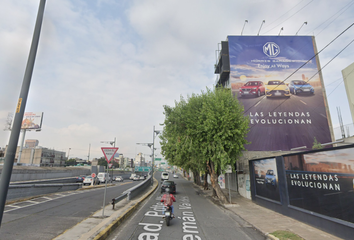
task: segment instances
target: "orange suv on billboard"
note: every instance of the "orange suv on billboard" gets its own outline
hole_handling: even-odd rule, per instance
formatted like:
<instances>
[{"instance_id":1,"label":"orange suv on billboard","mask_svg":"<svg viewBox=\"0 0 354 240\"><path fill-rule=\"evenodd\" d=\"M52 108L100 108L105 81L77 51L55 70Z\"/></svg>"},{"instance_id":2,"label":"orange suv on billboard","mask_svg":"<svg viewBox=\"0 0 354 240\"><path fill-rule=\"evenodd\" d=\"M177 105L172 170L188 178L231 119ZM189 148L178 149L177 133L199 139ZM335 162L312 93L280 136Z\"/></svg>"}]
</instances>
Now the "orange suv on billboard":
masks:
<instances>
[{"instance_id":1,"label":"orange suv on billboard","mask_svg":"<svg viewBox=\"0 0 354 240\"><path fill-rule=\"evenodd\" d=\"M248 81L245 85L240 88L239 91L240 97L249 96L260 97L260 96L265 94L265 87L263 82L261 81Z\"/></svg>"}]
</instances>

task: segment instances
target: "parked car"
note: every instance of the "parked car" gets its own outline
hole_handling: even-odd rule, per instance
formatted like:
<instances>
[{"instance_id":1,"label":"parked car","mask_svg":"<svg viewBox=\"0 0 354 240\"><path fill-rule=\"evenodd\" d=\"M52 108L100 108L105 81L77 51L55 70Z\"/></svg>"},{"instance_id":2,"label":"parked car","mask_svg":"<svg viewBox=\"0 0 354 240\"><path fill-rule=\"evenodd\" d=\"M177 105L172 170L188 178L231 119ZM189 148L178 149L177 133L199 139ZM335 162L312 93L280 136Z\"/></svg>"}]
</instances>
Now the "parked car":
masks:
<instances>
[{"instance_id":1,"label":"parked car","mask_svg":"<svg viewBox=\"0 0 354 240\"><path fill-rule=\"evenodd\" d=\"M115 179L115 181L122 182L124 181L123 177L121 176L116 176Z\"/></svg>"},{"instance_id":2,"label":"parked car","mask_svg":"<svg viewBox=\"0 0 354 240\"><path fill-rule=\"evenodd\" d=\"M97 177L94 177L94 178L91 176L86 176L83 182L84 187L86 185L91 185L92 183L93 180L93 185L98 185L99 183L99 181Z\"/></svg>"},{"instance_id":3,"label":"parked car","mask_svg":"<svg viewBox=\"0 0 354 240\"><path fill-rule=\"evenodd\" d=\"M85 176L78 176L76 179L76 183L81 182L83 182L85 178Z\"/></svg>"},{"instance_id":4,"label":"parked car","mask_svg":"<svg viewBox=\"0 0 354 240\"><path fill-rule=\"evenodd\" d=\"M178 175L176 174L173 175L174 178L178 178Z\"/></svg>"},{"instance_id":5,"label":"parked car","mask_svg":"<svg viewBox=\"0 0 354 240\"><path fill-rule=\"evenodd\" d=\"M239 91L240 97L251 96L256 97L260 97L260 96L265 94L265 87L263 82L261 81L248 81L245 85L240 88Z\"/></svg>"},{"instance_id":6,"label":"parked car","mask_svg":"<svg viewBox=\"0 0 354 240\"><path fill-rule=\"evenodd\" d=\"M277 185L276 176L273 170L272 169L268 169L265 178L265 183L267 187L270 186L274 187L275 189Z\"/></svg>"},{"instance_id":7,"label":"parked car","mask_svg":"<svg viewBox=\"0 0 354 240\"><path fill-rule=\"evenodd\" d=\"M289 88L283 81L277 80L270 80L266 85L265 90L266 96L267 98L272 97L285 97L290 98L290 92Z\"/></svg>"},{"instance_id":8,"label":"parked car","mask_svg":"<svg viewBox=\"0 0 354 240\"><path fill-rule=\"evenodd\" d=\"M161 181L168 180L169 178L169 173L167 172L162 172L161 175Z\"/></svg>"},{"instance_id":9,"label":"parked car","mask_svg":"<svg viewBox=\"0 0 354 240\"><path fill-rule=\"evenodd\" d=\"M176 193L176 185L174 181L167 181L169 180L165 181L161 184L161 193L164 193L166 188L169 188L171 193Z\"/></svg>"},{"instance_id":10,"label":"parked car","mask_svg":"<svg viewBox=\"0 0 354 240\"><path fill-rule=\"evenodd\" d=\"M312 86L308 83L302 80L294 80L290 82L289 85L290 92L295 95L300 94L314 94L314 90L313 86Z\"/></svg>"}]
</instances>

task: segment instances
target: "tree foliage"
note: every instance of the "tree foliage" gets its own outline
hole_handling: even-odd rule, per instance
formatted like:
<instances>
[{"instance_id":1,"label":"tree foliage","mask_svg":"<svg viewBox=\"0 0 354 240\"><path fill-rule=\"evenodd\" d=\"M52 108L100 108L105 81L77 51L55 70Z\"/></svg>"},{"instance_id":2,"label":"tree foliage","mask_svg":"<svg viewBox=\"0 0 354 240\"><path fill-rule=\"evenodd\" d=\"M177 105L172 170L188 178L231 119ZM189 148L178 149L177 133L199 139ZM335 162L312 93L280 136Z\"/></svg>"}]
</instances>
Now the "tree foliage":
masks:
<instances>
[{"instance_id":1,"label":"tree foliage","mask_svg":"<svg viewBox=\"0 0 354 240\"><path fill-rule=\"evenodd\" d=\"M107 161L105 157L102 157L98 159L98 165L104 166L107 167L108 166Z\"/></svg>"},{"instance_id":2,"label":"tree foliage","mask_svg":"<svg viewBox=\"0 0 354 240\"><path fill-rule=\"evenodd\" d=\"M179 102L176 101L174 107L164 106L164 111L165 117L163 134L161 136L161 145L162 153L171 165L175 165L196 172L209 172L213 187L217 192L218 197L223 201L227 201L222 195L221 191L217 182L217 176L226 169L227 165L234 166L238 157L244 149L244 145L248 143L245 139L246 135L249 130L249 119L242 114L244 110L237 100L233 98L229 89L219 88L212 90L208 89L199 95L194 94L184 99L182 96Z\"/></svg>"},{"instance_id":3,"label":"tree foliage","mask_svg":"<svg viewBox=\"0 0 354 240\"><path fill-rule=\"evenodd\" d=\"M76 164L76 160L74 159L69 159L65 161L65 164L68 166L75 166Z\"/></svg>"},{"instance_id":4,"label":"tree foliage","mask_svg":"<svg viewBox=\"0 0 354 240\"><path fill-rule=\"evenodd\" d=\"M314 137L314 141L313 144L312 149L322 149L323 147L320 142L317 141L316 137Z\"/></svg>"}]
</instances>

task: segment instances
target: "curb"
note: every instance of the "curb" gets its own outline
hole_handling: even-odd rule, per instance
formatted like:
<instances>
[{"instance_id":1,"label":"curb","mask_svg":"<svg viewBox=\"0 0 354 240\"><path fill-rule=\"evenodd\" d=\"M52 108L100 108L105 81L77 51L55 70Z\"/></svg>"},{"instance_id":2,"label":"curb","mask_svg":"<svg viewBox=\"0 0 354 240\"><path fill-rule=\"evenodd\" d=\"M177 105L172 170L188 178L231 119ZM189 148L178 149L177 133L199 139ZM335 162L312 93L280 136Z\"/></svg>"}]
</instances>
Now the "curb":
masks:
<instances>
[{"instance_id":1,"label":"curb","mask_svg":"<svg viewBox=\"0 0 354 240\"><path fill-rule=\"evenodd\" d=\"M269 239L274 240L278 240L280 239L271 234L265 234L268 240Z\"/></svg>"},{"instance_id":2,"label":"curb","mask_svg":"<svg viewBox=\"0 0 354 240\"><path fill-rule=\"evenodd\" d=\"M107 238L110 233L114 230L128 217L135 211L142 201L146 199L149 196L157 189L158 185L158 181L154 178L154 183L157 183L155 187L139 199L135 205L131 207L119 217L115 220L103 230L99 233L92 239L96 240L103 240Z\"/></svg>"}]
</instances>

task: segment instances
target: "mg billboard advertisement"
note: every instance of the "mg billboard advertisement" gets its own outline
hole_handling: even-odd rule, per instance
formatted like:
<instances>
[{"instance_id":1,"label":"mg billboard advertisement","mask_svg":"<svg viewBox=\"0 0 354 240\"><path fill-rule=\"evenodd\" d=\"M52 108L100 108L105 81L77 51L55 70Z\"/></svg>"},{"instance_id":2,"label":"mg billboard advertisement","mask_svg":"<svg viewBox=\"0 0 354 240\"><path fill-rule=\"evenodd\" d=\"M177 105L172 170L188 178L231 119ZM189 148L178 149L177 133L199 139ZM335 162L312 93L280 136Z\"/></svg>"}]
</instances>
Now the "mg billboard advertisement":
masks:
<instances>
[{"instance_id":1,"label":"mg billboard advertisement","mask_svg":"<svg viewBox=\"0 0 354 240\"><path fill-rule=\"evenodd\" d=\"M230 83L233 95L244 105L245 115L249 116L250 122L250 130L247 139L252 144L246 145L247 150L262 151L289 150L293 148L302 147L312 148L315 139L322 144L332 142L329 120L329 115L321 77L319 73L319 62L315 56L316 52L314 38L310 36L229 36L230 76Z\"/></svg>"},{"instance_id":2,"label":"mg billboard advertisement","mask_svg":"<svg viewBox=\"0 0 354 240\"><path fill-rule=\"evenodd\" d=\"M286 171L287 187L290 205L328 216L354 223L354 148L347 148L345 149L335 150L289 156L284 156L284 166Z\"/></svg>"},{"instance_id":3,"label":"mg billboard advertisement","mask_svg":"<svg viewBox=\"0 0 354 240\"><path fill-rule=\"evenodd\" d=\"M277 168L276 165L276 160L275 158L271 158L269 159L265 159L252 161L254 172L255 191L257 196L259 196L271 199L279 202L280 198Z\"/></svg>"}]
</instances>

